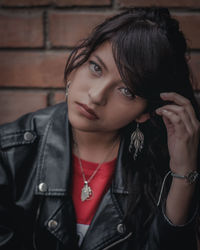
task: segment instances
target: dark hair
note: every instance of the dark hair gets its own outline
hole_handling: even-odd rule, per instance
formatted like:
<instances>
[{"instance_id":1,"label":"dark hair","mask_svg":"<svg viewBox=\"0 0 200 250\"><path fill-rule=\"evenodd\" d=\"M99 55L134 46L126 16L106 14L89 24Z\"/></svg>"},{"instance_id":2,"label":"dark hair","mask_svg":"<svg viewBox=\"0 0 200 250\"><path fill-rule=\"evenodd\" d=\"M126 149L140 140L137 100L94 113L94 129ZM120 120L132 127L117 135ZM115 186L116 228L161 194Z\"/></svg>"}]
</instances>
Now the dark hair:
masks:
<instances>
[{"instance_id":1,"label":"dark hair","mask_svg":"<svg viewBox=\"0 0 200 250\"><path fill-rule=\"evenodd\" d=\"M187 46L186 41L177 21L171 17L168 9L151 7L152 8L138 8L130 9L126 11L107 19L101 24L96 27L87 39L83 40L72 52L67 62L64 75L65 83L73 70L79 67L87 61L92 53L101 45L108 40L111 44L115 61L122 79L127 86L131 89L133 93L146 99L148 103L146 111L150 113L150 119L140 126L145 136L145 146L143 152L135 162L132 157L128 152L130 134L135 124L129 124L126 128L122 128L122 134L125 139L125 145L124 156L126 168L125 169L125 176L128 176L127 185L132 197L127 207L127 212L124 219L127 225L131 227L137 228L139 242L142 244L141 234L144 241L144 228L147 227L154 213L157 208L156 203L160 189L161 183L164 176L169 169L169 158L167 144L167 137L166 130L161 117L157 116L154 111L156 108L165 104L160 97L160 92L176 92L184 96L190 100L195 110L198 120L200 117L198 107L193 92L190 73L186 58ZM132 219L132 213L138 213L137 220ZM139 212L137 209L138 204L142 205ZM132 183L136 183L133 187Z\"/></svg>"}]
</instances>

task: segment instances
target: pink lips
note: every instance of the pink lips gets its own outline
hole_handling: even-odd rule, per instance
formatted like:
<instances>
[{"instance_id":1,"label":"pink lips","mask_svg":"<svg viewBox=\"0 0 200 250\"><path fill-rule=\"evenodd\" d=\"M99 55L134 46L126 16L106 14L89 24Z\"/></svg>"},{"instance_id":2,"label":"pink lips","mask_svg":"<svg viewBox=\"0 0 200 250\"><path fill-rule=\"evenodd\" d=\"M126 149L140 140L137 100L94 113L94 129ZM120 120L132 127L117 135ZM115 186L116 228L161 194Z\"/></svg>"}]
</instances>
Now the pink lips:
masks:
<instances>
[{"instance_id":1,"label":"pink lips","mask_svg":"<svg viewBox=\"0 0 200 250\"><path fill-rule=\"evenodd\" d=\"M99 119L99 118L94 111L87 106L87 105L80 103L77 102L79 111L80 111L82 115L83 115L87 118L91 120L95 120Z\"/></svg>"}]
</instances>

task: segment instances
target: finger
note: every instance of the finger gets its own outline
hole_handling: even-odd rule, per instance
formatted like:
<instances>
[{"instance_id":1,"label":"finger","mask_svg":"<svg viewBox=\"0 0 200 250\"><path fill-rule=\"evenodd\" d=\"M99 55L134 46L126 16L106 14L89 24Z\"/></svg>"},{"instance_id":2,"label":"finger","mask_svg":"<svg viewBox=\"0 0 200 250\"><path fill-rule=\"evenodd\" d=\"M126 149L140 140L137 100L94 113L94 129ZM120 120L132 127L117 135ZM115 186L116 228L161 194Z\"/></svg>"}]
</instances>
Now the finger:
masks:
<instances>
[{"instance_id":1,"label":"finger","mask_svg":"<svg viewBox=\"0 0 200 250\"><path fill-rule=\"evenodd\" d=\"M174 92L164 92L166 93L161 93L160 95L162 99L172 101L179 105L186 105L190 103L190 101L186 98L179 94Z\"/></svg>"},{"instance_id":2,"label":"finger","mask_svg":"<svg viewBox=\"0 0 200 250\"><path fill-rule=\"evenodd\" d=\"M188 134L187 131L187 130L185 126L180 117L181 116L175 115L177 114L171 111L167 110L163 109L165 110L162 110L162 114L163 118L167 118L169 122L167 122L168 124L168 128L172 128L171 127L172 124L178 136L182 137L181 138L185 135Z\"/></svg>"},{"instance_id":3,"label":"finger","mask_svg":"<svg viewBox=\"0 0 200 250\"><path fill-rule=\"evenodd\" d=\"M163 116L162 115L163 120L168 131L172 131L173 133L174 129L174 126L167 117Z\"/></svg>"},{"instance_id":4,"label":"finger","mask_svg":"<svg viewBox=\"0 0 200 250\"><path fill-rule=\"evenodd\" d=\"M163 100L173 101L175 103L179 105L184 107L188 113L188 114L190 117L192 123L195 128L197 128L199 123L196 117L196 115L192 105L190 101L186 98L181 95L174 92L170 92L166 93L161 93L160 95Z\"/></svg>"},{"instance_id":5,"label":"finger","mask_svg":"<svg viewBox=\"0 0 200 250\"><path fill-rule=\"evenodd\" d=\"M194 130L194 127L191 121L190 117L188 113L183 106L181 106L170 104L172 105L166 105L156 110L156 112L162 112L163 109L166 110L176 113L176 115L180 116L182 121L184 124L187 130L191 135Z\"/></svg>"}]
</instances>

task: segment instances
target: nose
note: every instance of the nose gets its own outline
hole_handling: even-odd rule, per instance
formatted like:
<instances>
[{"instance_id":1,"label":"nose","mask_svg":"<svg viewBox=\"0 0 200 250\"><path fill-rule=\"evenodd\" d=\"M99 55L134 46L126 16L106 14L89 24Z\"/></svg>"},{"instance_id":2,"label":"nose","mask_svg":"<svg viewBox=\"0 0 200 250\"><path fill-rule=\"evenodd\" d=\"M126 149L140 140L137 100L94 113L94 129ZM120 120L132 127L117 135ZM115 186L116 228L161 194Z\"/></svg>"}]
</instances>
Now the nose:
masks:
<instances>
[{"instance_id":1,"label":"nose","mask_svg":"<svg viewBox=\"0 0 200 250\"><path fill-rule=\"evenodd\" d=\"M89 89L88 94L89 97L92 103L98 105L104 106L107 102L108 95L109 89L108 84L106 83L101 83L103 82L97 84L93 84L91 88Z\"/></svg>"}]
</instances>

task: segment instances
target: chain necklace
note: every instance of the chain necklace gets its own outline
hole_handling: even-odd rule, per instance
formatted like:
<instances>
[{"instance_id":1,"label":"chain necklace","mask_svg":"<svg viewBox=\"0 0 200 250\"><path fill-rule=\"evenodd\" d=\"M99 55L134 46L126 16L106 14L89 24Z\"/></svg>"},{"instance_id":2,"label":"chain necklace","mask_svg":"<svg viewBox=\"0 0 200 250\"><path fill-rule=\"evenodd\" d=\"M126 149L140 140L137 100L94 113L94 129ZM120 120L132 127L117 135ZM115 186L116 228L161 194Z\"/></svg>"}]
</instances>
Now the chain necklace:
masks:
<instances>
[{"instance_id":1,"label":"chain necklace","mask_svg":"<svg viewBox=\"0 0 200 250\"><path fill-rule=\"evenodd\" d=\"M108 151L108 152L103 160L103 161L100 162L90 177L86 180L85 174L83 170L83 166L80 158L80 154L79 150L78 145L79 144L75 143L77 150L78 158L82 176L83 177L84 185L81 191L81 201L84 202L86 200L90 200L92 198L93 194L93 192L90 186L89 185L90 181L94 178L96 174L102 165L106 160L108 157L112 152L118 141L117 139L116 139L113 144L110 151Z\"/></svg>"}]
</instances>

